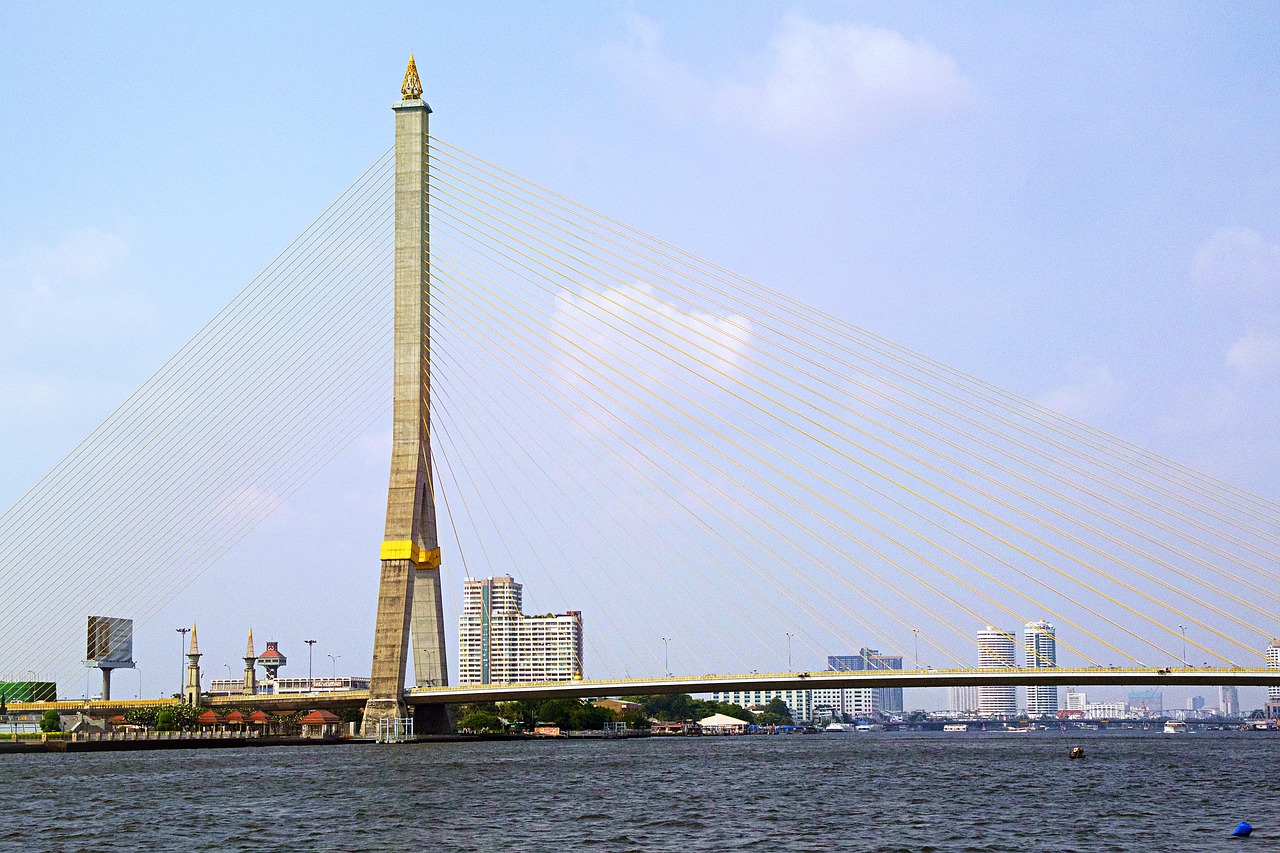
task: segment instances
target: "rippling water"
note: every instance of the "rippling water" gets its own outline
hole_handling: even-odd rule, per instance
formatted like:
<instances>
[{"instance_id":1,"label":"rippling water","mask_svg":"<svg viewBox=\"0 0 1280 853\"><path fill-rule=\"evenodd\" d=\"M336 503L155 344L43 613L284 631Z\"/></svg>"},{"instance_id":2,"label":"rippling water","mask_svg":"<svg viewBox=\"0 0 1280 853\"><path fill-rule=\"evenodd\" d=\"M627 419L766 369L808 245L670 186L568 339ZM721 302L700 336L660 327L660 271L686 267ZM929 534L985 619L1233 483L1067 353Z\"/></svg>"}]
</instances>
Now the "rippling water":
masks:
<instances>
[{"instance_id":1,"label":"rippling water","mask_svg":"<svg viewBox=\"0 0 1280 853\"><path fill-rule=\"evenodd\" d=\"M1280 738L1262 733L1036 735L1029 734L876 734L475 743L85 754L0 756L0 848L29 850L362 850L533 851L593 848L601 850L1096 851L1199 851L1280 848L1280 803L1277 799ZM1228 837L1240 819L1258 827L1244 842ZM1075 743L1086 747L1086 761L1067 761L1067 751Z\"/></svg>"}]
</instances>

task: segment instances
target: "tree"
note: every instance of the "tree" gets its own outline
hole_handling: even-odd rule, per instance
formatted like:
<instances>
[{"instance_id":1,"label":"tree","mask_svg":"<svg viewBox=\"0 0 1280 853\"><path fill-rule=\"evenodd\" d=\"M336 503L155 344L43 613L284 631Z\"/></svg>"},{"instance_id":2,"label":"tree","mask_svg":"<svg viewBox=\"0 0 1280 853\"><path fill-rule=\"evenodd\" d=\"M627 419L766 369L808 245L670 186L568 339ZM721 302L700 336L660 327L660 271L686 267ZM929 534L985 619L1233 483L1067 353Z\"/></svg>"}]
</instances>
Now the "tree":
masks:
<instances>
[{"instance_id":1,"label":"tree","mask_svg":"<svg viewBox=\"0 0 1280 853\"><path fill-rule=\"evenodd\" d=\"M168 708L163 708L156 713L155 722L155 727L157 731L177 731L179 726L172 709Z\"/></svg>"},{"instance_id":2,"label":"tree","mask_svg":"<svg viewBox=\"0 0 1280 853\"><path fill-rule=\"evenodd\" d=\"M631 708L622 712L619 716L619 720L625 723L629 728L636 729L646 729L651 727L651 721L641 708Z\"/></svg>"},{"instance_id":3,"label":"tree","mask_svg":"<svg viewBox=\"0 0 1280 853\"><path fill-rule=\"evenodd\" d=\"M481 710L475 710L467 714L460 719L457 725L459 729L476 733L502 733L505 729L501 719L495 714Z\"/></svg>"},{"instance_id":4,"label":"tree","mask_svg":"<svg viewBox=\"0 0 1280 853\"><path fill-rule=\"evenodd\" d=\"M793 725L793 720L789 708L781 698L775 697L766 704L759 718L760 725Z\"/></svg>"},{"instance_id":5,"label":"tree","mask_svg":"<svg viewBox=\"0 0 1280 853\"><path fill-rule=\"evenodd\" d=\"M61 724L59 716L56 710L51 709L44 711L39 724L41 732L61 732Z\"/></svg>"}]
</instances>

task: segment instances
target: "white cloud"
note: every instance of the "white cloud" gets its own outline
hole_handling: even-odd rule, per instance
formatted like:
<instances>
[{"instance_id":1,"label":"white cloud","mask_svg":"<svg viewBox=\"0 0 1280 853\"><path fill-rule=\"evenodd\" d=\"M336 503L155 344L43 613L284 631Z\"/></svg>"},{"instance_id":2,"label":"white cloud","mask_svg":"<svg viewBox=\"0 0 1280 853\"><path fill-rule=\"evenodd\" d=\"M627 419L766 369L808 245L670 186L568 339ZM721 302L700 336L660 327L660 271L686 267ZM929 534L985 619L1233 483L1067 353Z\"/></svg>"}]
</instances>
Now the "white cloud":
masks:
<instances>
[{"instance_id":1,"label":"white cloud","mask_svg":"<svg viewBox=\"0 0 1280 853\"><path fill-rule=\"evenodd\" d=\"M1079 361L1069 366L1070 382L1040 395L1036 401L1041 405L1073 418L1085 421L1093 420L1105 415L1120 398L1122 391L1120 384L1106 365Z\"/></svg>"},{"instance_id":2,"label":"white cloud","mask_svg":"<svg viewBox=\"0 0 1280 853\"><path fill-rule=\"evenodd\" d=\"M0 304L4 309L0 319L0 327L11 334L19 333L44 339L65 335L73 330L77 336L91 335L102 327L132 327L154 316L155 311L149 300L133 292L111 286L110 281L130 254L129 242L121 236L93 228L65 236L56 246L30 249L0 267Z\"/></svg>"},{"instance_id":3,"label":"white cloud","mask_svg":"<svg viewBox=\"0 0 1280 853\"><path fill-rule=\"evenodd\" d=\"M1254 295L1262 295L1280 288L1280 243L1268 242L1264 236L1254 229L1245 227L1217 229L1199 249L1192 260L1190 277L1200 284L1237 290Z\"/></svg>"},{"instance_id":4,"label":"white cloud","mask_svg":"<svg viewBox=\"0 0 1280 853\"><path fill-rule=\"evenodd\" d=\"M1226 353L1226 362L1241 375L1258 375L1272 372L1280 367L1280 337L1264 332L1254 330L1230 346Z\"/></svg>"},{"instance_id":5,"label":"white cloud","mask_svg":"<svg viewBox=\"0 0 1280 853\"><path fill-rule=\"evenodd\" d=\"M763 73L750 80L707 80L662 52L658 27L646 19L635 16L629 24L634 44L609 51L609 58L627 80L678 114L695 117L707 116L723 124L758 131L807 147L824 147L881 134L906 125L952 113L973 99L973 88L950 57L927 42L911 40L894 31L850 23L821 24L800 16L789 16L758 64Z\"/></svg>"},{"instance_id":6,"label":"white cloud","mask_svg":"<svg viewBox=\"0 0 1280 853\"><path fill-rule=\"evenodd\" d=\"M687 310L659 298L650 284L636 284L557 297L553 325L561 377L571 389L590 396L599 396L594 387L616 385L624 390L614 392L621 400L644 389L668 398L673 387L689 394L689 385L709 387L734 375L751 343L752 323L741 315L722 315ZM584 410L584 423L594 423L595 416Z\"/></svg>"}]
</instances>

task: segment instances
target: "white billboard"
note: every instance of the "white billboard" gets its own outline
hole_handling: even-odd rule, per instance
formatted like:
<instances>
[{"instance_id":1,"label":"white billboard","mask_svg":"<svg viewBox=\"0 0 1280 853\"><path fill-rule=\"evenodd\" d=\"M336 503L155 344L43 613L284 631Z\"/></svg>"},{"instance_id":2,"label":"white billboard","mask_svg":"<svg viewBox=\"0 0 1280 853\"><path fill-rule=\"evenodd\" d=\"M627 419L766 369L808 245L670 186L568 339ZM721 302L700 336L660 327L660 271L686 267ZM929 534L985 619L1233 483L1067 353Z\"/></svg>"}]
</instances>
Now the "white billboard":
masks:
<instances>
[{"instance_id":1,"label":"white billboard","mask_svg":"<svg viewBox=\"0 0 1280 853\"><path fill-rule=\"evenodd\" d=\"M132 659L133 624L131 619L97 616L88 616L86 665L106 667L131 667L135 664Z\"/></svg>"}]
</instances>

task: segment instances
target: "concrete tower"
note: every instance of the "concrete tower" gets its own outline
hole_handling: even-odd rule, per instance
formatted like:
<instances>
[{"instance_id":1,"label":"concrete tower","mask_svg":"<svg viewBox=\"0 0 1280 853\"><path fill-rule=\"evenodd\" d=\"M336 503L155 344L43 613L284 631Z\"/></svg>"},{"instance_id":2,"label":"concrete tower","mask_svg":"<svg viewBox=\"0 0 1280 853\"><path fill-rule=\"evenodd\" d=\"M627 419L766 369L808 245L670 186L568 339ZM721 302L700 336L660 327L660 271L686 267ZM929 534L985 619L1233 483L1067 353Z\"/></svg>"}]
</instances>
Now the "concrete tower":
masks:
<instances>
[{"instance_id":1,"label":"concrete tower","mask_svg":"<svg viewBox=\"0 0 1280 853\"><path fill-rule=\"evenodd\" d=\"M256 694L256 653L254 647L252 630L250 627L248 637L248 641L245 655L243 659L245 664L244 677L244 686L243 693L247 695L252 695Z\"/></svg>"},{"instance_id":2,"label":"concrete tower","mask_svg":"<svg viewBox=\"0 0 1280 853\"><path fill-rule=\"evenodd\" d=\"M183 698L186 703L194 706L199 704L201 692L199 660L201 656L198 647L196 626L193 624L191 631L191 636L189 648L187 655L188 662L186 680Z\"/></svg>"},{"instance_id":3,"label":"concrete tower","mask_svg":"<svg viewBox=\"0 0 1280 853\"><path fill-rule=\"evenodd\" d=\"M393 445L385 532L381 552L381 571L370 688L363 726L364 736L375 736L379 719L407 716L403 698L411 632L414 640L415 677L418 685L446 685L447 672L440 574L440 558L432 481L429 433L430 413L429 217L427 143L429 106L421 99L422 89L414 60L411 56L402 87L402 101L395 105L395 293ZM449 723L444 708L432 708L428 717L414 721L420 732L447 730Z\"/></svg>"}]
</instances>

